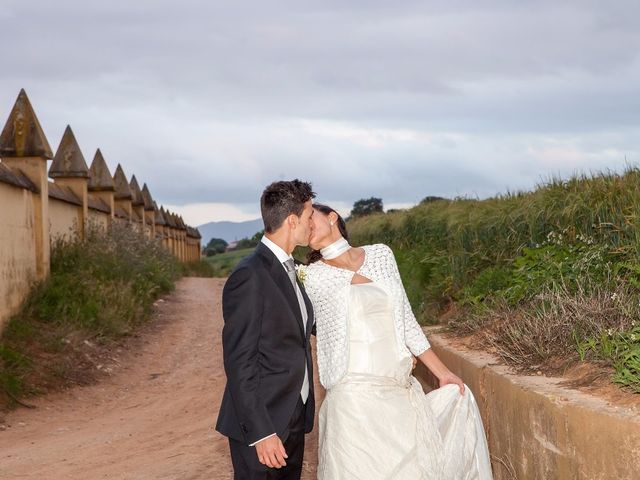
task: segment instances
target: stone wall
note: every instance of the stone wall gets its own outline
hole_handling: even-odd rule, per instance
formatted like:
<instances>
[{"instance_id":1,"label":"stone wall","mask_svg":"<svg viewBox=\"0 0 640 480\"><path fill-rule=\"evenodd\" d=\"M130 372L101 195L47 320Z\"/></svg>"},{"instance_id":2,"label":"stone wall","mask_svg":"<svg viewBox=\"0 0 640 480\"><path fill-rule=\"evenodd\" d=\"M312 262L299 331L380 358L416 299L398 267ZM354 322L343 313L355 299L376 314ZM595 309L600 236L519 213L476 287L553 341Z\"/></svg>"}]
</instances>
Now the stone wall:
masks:
<instances>
[{"instance_id":1,"label":"stone wall","mask_svg":"<svg viewBox=\"0 0 640 480\"><path fill-rule=\"evenodd\" d=\"M33 194L30 190L4 182L0 182L0 327L2 319L6 319L19 308L29 287L36 278L36 260L33 254L35 250L35 237L33 229Z\"/></svg>"},{"instance_id":2,"label":"stone wall","mask_svg":"<svg viewBox=\"0 0 640 480\"><path fill-rule=\"evenodd\" d=\"M59 239L72 240L77 237L78 233L77 228L78 222L82 220L80 208L77 205L56 199L50 199L49 207L50 223L50 237L52 241Z\"/></svg>"},{"instance_id":3,"label":"stone wall","mask_svg":"<svg viewBox=\"0 0 640 480\"><path fill-rule=\"evenodd\" d=\"M51 243L60 238L84 238L85 230L90 223L107 228L114 222L131 225L134 230L150 239L155 239L182 261L194 261L200 259L201 239L198 230L185 224L181 217L156 205L146 184L141 189L134 175L128 180L120 164L112 176L99 148L89 169L70 126L66 129L54 156L28 98L22 89L0 135L0 330L11 315L17 311L36 281L43 280L48 276Z\"/></svg>"}]
</instances>

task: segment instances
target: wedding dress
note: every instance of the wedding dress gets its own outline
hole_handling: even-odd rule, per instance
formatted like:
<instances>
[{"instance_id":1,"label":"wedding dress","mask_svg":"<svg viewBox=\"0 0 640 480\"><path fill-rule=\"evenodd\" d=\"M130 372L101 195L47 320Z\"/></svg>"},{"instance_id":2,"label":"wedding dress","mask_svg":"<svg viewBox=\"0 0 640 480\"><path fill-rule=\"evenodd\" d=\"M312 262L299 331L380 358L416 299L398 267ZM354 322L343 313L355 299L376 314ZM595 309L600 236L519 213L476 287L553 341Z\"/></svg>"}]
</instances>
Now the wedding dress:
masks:
<instances>
[{"instance_id":1,"label":"wedding dress","mask_svg":"<svg viewBox=\"0 0 640 480\"><path fill-rule=\"evenodd\" d=\"M392 480L483 480L492 478L489 456L483 426L475 400L469 388L461 395L457 386L448 385L425 395L420 384L412 375L412 358L399 348L398 330L394 324L393 291L383 281L348 285L346 295L347 311L346 372L337 383L329 385L319 416L319 457L318 480Z\"/></svg>"}]
</instances>

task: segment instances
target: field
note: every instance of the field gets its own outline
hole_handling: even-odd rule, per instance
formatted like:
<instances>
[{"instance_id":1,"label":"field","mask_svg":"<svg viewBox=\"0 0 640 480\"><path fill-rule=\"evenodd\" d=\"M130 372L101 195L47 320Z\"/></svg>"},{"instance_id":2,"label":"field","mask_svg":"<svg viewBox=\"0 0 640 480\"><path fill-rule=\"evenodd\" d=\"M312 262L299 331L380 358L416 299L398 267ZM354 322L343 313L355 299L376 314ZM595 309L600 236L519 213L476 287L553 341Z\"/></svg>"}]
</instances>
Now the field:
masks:
<instances>
[{"instance_id":1,"label":"field","mask_svg":"<svg viewBox=\"0 0 640 480\"><path fill-rule=\"evenodd\" d=\"M248 248L239 250L227 252L209 257L205 259L213 268L214 276L219 277L227 277L229 274L241 259L253 252L254 248Z\"/></svg>"}]
</instances>

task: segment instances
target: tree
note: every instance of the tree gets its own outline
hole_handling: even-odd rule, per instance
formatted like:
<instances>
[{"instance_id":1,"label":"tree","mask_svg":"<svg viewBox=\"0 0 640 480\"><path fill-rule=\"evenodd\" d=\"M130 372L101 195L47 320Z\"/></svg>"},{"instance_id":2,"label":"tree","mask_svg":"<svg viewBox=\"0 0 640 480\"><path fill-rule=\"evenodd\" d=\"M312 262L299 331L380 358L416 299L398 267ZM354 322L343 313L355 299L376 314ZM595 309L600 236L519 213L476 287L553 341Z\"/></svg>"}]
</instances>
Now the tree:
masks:
<instances>
[{"instance_id":1,"label":"tree","mask_svg":"<svg viewBox=\"0 0 640 480\"><path fill-rule=\"evenodd\" d=\"M224 253L228 244L224 239L218 238L212 238L208 243L203 250L205 255L208 257L215 255L219 253Z\"/></svg>"},{"instance_id":2,"label":"tree","mask_svg":"<svg viewBox=\"0 0 640 480\"><path fill-rule=\"evenodd\" d=\"M362 199L355 202L351 211L350 216L354 218L369 215L375 213L383 213L383 203L381 198L372 197L368 199Z\"/></svg>"},{"instance_id":3,"label":"tree","mask_svg":"<svg viewBox=\"0 0 640 480\"><path fill-rule=\"evenodd\" d=\"M435 202L435 201L446 200L445 198L437 196L427 196L421 200L420 204L425 204Z\"/></svg>"}]
</instances>

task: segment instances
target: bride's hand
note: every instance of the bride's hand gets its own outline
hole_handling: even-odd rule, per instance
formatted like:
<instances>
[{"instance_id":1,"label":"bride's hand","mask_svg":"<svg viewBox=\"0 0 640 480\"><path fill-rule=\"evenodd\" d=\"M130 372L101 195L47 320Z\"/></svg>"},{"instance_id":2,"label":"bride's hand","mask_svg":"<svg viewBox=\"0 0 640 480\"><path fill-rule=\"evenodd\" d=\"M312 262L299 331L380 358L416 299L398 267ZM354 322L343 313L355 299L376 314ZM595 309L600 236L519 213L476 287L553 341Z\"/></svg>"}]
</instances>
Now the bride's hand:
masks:
<instances>
[{"instance_id":1,"label":"bride's hand","mask_svg":"<svg viewBox=\"0 0 640 480\"><path fill-rule=\"evenodd\" d=\"M418 356L419 358L424 364L438 380L440 387L442 387L448 384L454 384L458 386L462 395L464 393L465 388L464 384L460 378L452 373L442 362L431 348L429 348Z\"/></svg>"},{"instance_id":2,"label":"bride's hand","mask_svg":"<svg viewBox=\"0 0 640 480\"><path fill-rule=\"evenodd\" d=\"M442 377L438 379L439 381L439 386L442 387L448 384L453 384L458 385L461 394L464 394L465 385L461 379L450 371L445 373Z\"/></svg>"}]
</instances>

